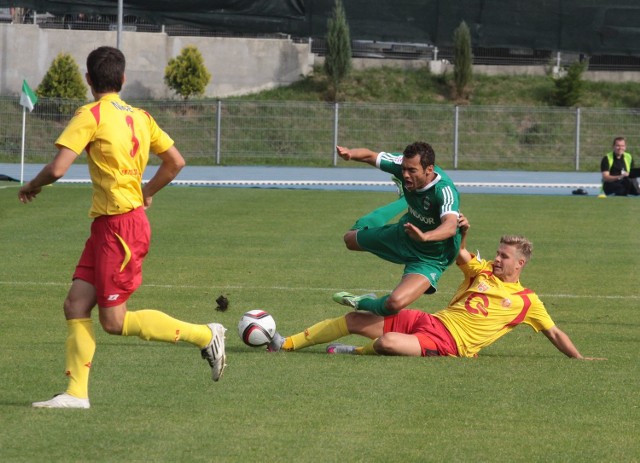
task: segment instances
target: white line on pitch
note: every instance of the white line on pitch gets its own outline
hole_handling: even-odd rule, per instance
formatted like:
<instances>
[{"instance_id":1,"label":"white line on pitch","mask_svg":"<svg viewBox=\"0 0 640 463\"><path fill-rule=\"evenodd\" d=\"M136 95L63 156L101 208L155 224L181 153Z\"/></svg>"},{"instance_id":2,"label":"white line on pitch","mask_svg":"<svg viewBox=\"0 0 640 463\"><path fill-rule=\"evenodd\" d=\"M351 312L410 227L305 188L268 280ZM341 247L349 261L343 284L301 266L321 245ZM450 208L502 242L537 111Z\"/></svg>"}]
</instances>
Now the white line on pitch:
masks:
<instances>
[{"instance_id":1,"label":"white line on pitch","mask_svg":"<svg viewBox=\"0 0 640 463\"><path fill-rule=\"evenodd\" d=\"M325 291L329 292L338 290L336 288L304 287L268 286L263 287L259 286L229 285L215 285L211 286L193 285L157 284L142 284L141 289L148 288L183 289L193 289L210 290L214 289L225 290L243 290L247 289L254 290L308 291ZM624 300L625 299L640 299L640 295L605 295L599 294L595 295L589 294L582 295L570 294L549 294L537 293L542 298L577 298L616 299ZM55 282L29 282L7 281L0 281L0 285L15 286L67 286L71 283ZM392 289L352 288L351 291L363 292L388 293Z\"/></svg>"}]
</instances>

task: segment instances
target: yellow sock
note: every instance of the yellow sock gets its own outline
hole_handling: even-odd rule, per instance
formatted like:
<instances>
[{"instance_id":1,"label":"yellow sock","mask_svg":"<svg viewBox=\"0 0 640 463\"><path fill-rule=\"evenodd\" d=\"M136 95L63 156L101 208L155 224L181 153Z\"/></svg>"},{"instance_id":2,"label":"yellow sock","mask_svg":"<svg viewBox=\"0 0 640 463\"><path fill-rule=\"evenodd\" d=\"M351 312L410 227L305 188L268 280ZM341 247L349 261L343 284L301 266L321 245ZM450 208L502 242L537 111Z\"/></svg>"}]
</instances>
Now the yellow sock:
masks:
<instances>
[{"instance_id":1,"label":"yellow sock","mask_svg":"<svg viewBox=\"0 0 640 463\"><path fill-rule=\"evenodd\" d=\"M212 333L210 329L207 325L192 324L175 319L160 311L154 310L141 310L137 311L126 311L122 333L123 336L137 336L145 340L150 340L177 343L179 341L184 341L202 348L206 346L212 339Z\"/></svg>"},{"instance_id":2,"label":"yellow sock","mask_svg":"<svg viewBox=\"0 0 640 463\"><path fill-rule=\"evenodd\" d=\"M297 350L318 344L326 343L343 337L349 334L345 317L342 316L337 318L324 320L308 328L302 332L287 338L283 347L286 350ZM291 348L287 349L289 341Z\"/></svg>"},{"instance_id":3,"label":"yellow sock","mask_svg":"<svg viewBox=\"0 0 640 463\"><path fill-rule=\"evenodd\" d=\"M376 338L366 345L361 347L357 347L356 350L356 354L359 355L380 355L374 349L374 343L376 342L377 338Z\"/></svg>"},{"instance_id":4,"label":"yellow sock","mask_svg":"<svg viewBox=\"0 0 640 463\"><path fill-rule=\"evenodd\" d=\"M67 320L68 334L65 345L65 373L69 379L69 383L66 393L75 397L82 398L88 398L88 383L92 359L95 353L96 343L92 321L89 317L85 319L77 319Z\"/></svg>"}]
</instances>

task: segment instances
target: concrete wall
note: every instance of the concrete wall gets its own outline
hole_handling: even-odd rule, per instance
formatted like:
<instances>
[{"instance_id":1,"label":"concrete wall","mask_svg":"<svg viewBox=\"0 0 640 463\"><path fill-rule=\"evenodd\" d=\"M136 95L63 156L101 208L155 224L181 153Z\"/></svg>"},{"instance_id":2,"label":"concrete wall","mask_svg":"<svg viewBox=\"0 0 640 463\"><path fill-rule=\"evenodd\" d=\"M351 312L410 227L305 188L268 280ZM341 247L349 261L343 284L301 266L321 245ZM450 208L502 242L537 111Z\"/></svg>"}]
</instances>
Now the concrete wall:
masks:
<instances>
[{"instance_id":1,"label":"concrete wall","mask_svg":"<svg viewBox=\"0 0 640 463\"><path fill-rule=\"evenodd\" d=\"M299 44L287 39L262 39L203 37L177 37L159 33L140 33L123 31L121 37L122 49L127 58L126 84L122 92L123 98L152 99L166 99L176 97L164 84L164 70L169 60L177 56L185 46L195 45L203 55L205 66L213 76L205 91L206 97L221 98L257 92L293 83L311 72L314 64L322 65L323 59L313 54L309 43ZM100 45L116 45L117 33L108 31L89 31L54 29L40 29L37 25L23 24L0 24L0 96L14 96L20 94L23 78L35 89L41 81L54 58L60 53L72 54L84 75L86 55ZM356 70L384 66L411 69L427 67L435 74L453 73L452 64L443 61L355 58L352 65ZM550 71L547 66L492 66L474 65L474 73L490 75L545 75ZM640 72L618 72L590 71L584 74L586 80L618 82L640 82Z\"/></svg>"},{"instance_id":2,"label":"concrete wall","mask_svg":"<svg viewBox=\"0 0 640 463\"><path fill-rule=\"evenodd\" d=\"M121 48L127 58L126 84L122 92L123 98L157 99L171 98L175 95L164 83L164 70L169 60L177 56L185 46L195 45L203 55L205 65L213 77L206 89L205 96L222 98L256 92L289 84L312 71L314 55L310 52L310 44L297 44L288 39L260 39L168 36L163 33L137 33L124 31L121 37ZM60 53L69 53L75 60L84 76L86 57L91 50L103 45L116 46L117 32L41 29L35 25L13 24L0 24L0 96L19 95L24 78L34 90L42 80L54 58Z\"/></svg>"},{"instance_id":3,"label":"concrete wall","mask_svg":"<svg viewBox=\"0 0 640 463\"><path fill-rule=\"evenodd\" d=\"M428 67L433 74L453 73L453 65L446 60L430 61L425 59L419 60L386 59L364 58L353 58L352 63L353 68L359 70L384 67L392 67L404 69L419 69ZM479 75L495 76L499 75L540 76L550 75L553 71L553 67L541 65L533 66L478 65L473 65L473 72ZM607 82L640 82L640 72L632 71L586 71L583 76L585 80ZM315 57L315 65L322 65L324 61L323 57Z\"/></svg>"}]
</instances>

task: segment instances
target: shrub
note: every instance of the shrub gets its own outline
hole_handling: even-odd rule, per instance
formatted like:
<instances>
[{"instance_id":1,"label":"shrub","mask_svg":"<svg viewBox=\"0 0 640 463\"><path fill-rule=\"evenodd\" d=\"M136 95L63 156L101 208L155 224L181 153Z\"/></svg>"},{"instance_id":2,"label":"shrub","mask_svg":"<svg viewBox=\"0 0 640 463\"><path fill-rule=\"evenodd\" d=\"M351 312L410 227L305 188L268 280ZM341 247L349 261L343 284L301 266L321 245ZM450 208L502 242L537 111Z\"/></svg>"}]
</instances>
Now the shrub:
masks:
<instances>
[{"instance_id":1,"label":"shrub","mask_svg":"<svg viewBox=\"0 0 640 463\"><path fill-rule=\"evenodd\" d=\"M324 63L324 68L330 83L330 100L335 101L338 97L339 89L341 83L349 73L351 68L351 52L350 34L343 5L341 0L335 0L335 3L332 15L328 20L327 45L327 50Z\"/></svg>"},{"instance_id":2,"label":"shrub","mask_svg":"<svg viewBox=\"0 0 640 463\"><path fill-rule=\"evenodd\" d=\"M558 106L569 107L576 105L580 102L582 95L584 84L582 77L583 72L587 69L588 65L587 60L582 62L575 62L569 66L565 75L554 80L555 90L553 96L553 104Z\"/></svg>"},{"instance_id":3,"label":"shrub","mask_svg":"<svg viewBox=\"0 0 640 463\"><path fill-rule=\"evenodd\" d=\"M453 73L454 87L454 99L466 101L469 96L472 77L472 65L471 38L469 28L463 20L460 25L455 29L453 38L454 42L454 69Z\"/></svg>"},{"instance_id":4,"label":"shrub","mask_svg":"<svg viewBox=\"0 0 640 463\"><path fill-rule=\"evenodd\" d=\"M60 53L52 62L48 70L40 84L36 90L36 94L41 97L50 98L59 98L81 100L86 100L87 88L84 83L82 75L78 66L74 59L68 54Z\"/></svg>"},{"instance_id":5,"label":"shrub","mask_svg":"<svg viewBox=\"0 0 640 463\"><path fill-rule=\"evenodd\" d=\"M56 111L59 117L63 117L73 112L76 107L86 102L87 89L78 65L70 54L60 53L52 62L42 81L36 89L36 93L40 98L51 99L51 105L43 105L44 101L36 106L36 111L40 111L47 107Z\"/></svg>"},{"instance_id":6,"label":"shrub","mask_svg":"<svg viewBox=\"0 0 640 463\"><path fill-rule=\"evenodd\" d=\"M195 46L187 46L182 50L180 55L175 58L170 59L165 70L164 80L167 86L178 94L185 100L193 96L202 95L206 87L211 80L211 76L204 64L203 56Z\"/></svg>"}]
</instances>

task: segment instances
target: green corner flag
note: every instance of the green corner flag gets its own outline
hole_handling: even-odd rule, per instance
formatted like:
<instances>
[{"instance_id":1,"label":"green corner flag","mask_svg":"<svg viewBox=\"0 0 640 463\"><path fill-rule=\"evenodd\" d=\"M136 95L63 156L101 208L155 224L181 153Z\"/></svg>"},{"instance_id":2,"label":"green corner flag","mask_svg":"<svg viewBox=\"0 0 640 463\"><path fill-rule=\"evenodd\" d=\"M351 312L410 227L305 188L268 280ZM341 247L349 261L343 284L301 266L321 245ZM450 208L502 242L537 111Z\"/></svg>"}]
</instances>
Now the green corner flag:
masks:
<instances>
[{"instance_id":1,"label":"green corner flag","mask_svg":"<svg viewBox=\"0 0 640 463\"><path fill-rule=\"evenodd\" d=\"M26 80L23 80L22 90L20 100L20 105L30 110L30 112L33 111L34 107L38 100L38 98L29 86Z\"/></svg>"}]
</instances>

